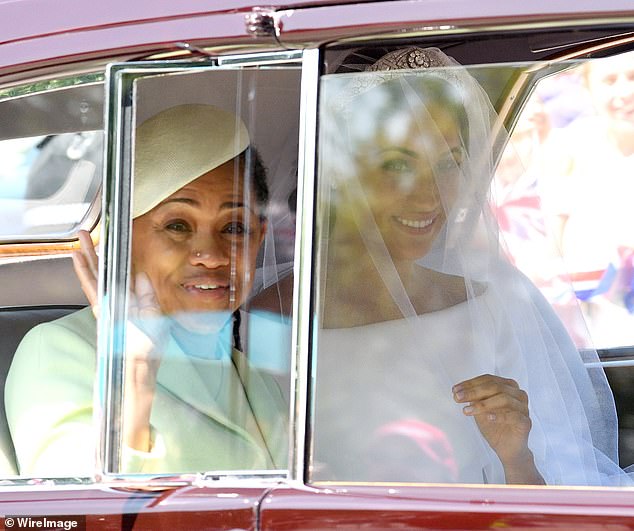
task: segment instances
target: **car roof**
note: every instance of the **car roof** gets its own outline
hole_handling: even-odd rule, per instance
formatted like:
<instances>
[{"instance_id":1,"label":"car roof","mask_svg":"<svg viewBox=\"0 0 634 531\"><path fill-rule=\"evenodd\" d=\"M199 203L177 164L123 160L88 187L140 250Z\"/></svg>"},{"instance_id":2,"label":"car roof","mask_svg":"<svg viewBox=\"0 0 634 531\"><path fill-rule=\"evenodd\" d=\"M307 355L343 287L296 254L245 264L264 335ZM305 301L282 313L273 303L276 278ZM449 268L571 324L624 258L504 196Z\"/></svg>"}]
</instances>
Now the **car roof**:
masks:
<instances>
[{"instance_id":1,"label":"car roof","mask_svg":"<svg viewBox=\"0 0 634 531\"><path fill-rule=\"evenodd\" d=\"M0 9L4 15L0 18L0 45L16 41L58 33L103 27L201 15L246 13L258 7L279 11L310 8L329 7L338 5L353 8L353 4L368 4L360 7L367 13L375 9L386 9L387 2L377 2L369 0L295 0L260 2L252 0L183 0L176 2L169 0L110 0L106 2L75 0L0 0ZM495 0L482 0L475 2L468 0L450 0L439 2L420 0L418 4L426 10L420 13L422 19L437 20L453 17L457 19L516 16L529 18L562 15L578 16L589 15L634 13L634 7L631 0L535 0L529 2L522 0L509 0L502 2ZM396 1L388 10L398 9L397 4L413 4ZM358 10L359 23L363 22L364 15Z\"/></svg>"},{"instance_id":2,"label":"car roof","mask_svg":"<svg viewBox=\"0 0 634 531\"><path fill-rule=\"evenodd\" d=\"M259 2L252 0L180 0L176 3L172 0L110 0L106 2L78 0L0 0L0 9L3 15L0 21L0 44L56 33L123 24L140 23L155 20L219 13L248 12L259 6L277 10L326 5L353 3L360 3L359 0L292 0L283 1Z\"/></svg>"},{"instance_id":3,"label":"car roof","mask_svg":"<svg viewBox=\"0 0 634 531\"><path fill-rule=\"evenodd\" d=\"M476 26L482 28L521 23L547 24L551 22L577 24L607 22L634 16L634 6L631 0L554 0L508 0L504 2L497 0L444 0L397 0L393 1L337 0L292 0L257 3L253 0L183 0L179 2L168 0L111 0L104 2L77 0L0 0L0 68L4 74L23 72L48 64L95 60L99 62L106 57L143 57L159 51L174 50L183 42L199 46L231 43L249 46L284 43L292 47L318 44L354 36L409 30L420 32L467 28ZM247 30L245 16L258 6L278 12L278 43L273 43L269 35L254 38Z\"/></svg>"}]
</instances>

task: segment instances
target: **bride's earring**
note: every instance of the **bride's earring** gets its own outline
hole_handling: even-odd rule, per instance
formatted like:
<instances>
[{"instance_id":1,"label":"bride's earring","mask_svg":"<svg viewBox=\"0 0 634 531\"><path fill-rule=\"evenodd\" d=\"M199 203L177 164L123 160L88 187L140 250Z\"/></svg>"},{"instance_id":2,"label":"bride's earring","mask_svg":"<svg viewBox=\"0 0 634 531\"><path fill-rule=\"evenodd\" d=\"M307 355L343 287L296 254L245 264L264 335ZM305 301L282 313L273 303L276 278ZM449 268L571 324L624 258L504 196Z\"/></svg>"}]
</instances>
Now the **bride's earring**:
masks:
<instances>
[{"instance_id":1,"label":"bride's earring","mask_svg":"<svg viewBox=\"0 0 634 531\"><path fill-rule=\"evenodd\" d=\"M457 212L455 217L454 220L455 223L460 223L464 222L466 218L468 213L468 209L466 208L459 208Z\"/></svg>"}]
</instances>

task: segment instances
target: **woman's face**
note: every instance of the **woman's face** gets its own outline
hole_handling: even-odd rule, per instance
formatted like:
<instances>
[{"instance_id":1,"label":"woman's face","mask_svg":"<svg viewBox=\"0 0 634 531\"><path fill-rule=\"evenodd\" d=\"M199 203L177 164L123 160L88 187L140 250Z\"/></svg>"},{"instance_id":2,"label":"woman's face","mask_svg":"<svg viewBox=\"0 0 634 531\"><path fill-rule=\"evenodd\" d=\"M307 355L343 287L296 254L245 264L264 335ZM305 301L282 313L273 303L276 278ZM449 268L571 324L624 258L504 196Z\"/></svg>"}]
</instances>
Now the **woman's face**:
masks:
<instances>
[{"instance_id":1,"label":"woman's face","mask_svg":"<svg viewBox=\"0 0 634 531\"><path fill-rule=\"evenodd\" d=\"M244 204L242 171L239 178L235 177L236 162L232 160L201 176L174 193L148 212L133 221L132 263L135 273L143 272L147 274L155 291L162 312L166 314L192 313L236 310L244 301L251 288L256 257L266 229L265 222L261 220L255 204Z\"/></svg>"},{"instance_id":2,"label":"woman's face","mask_svg":"<svg viewBox=\"0 0 634 531\"><path fill-rule=\"evenodd\" d=\"M588 67L587 76L588 87L598 110L610 119L613 125L631 130L634 128L634 56L627 54L626 55L593 61Z\"/></svg>"},{"instance_id":3,"label":"woman's face","mask_svg":"<svg viewBox=\"0 0 634 531\"><path fill-rule=\"evenodd\" d=\"M449 112L439 108L420 113L413 111L397 113L382 123L371 147L359 154L357 161L361 168L359 176L375 221L392 258L396 260L416 260L427 254L446 221L447 213L455 201L461 174L460 165L464 156L457 119Z\"/></svg>"}]
</instances>

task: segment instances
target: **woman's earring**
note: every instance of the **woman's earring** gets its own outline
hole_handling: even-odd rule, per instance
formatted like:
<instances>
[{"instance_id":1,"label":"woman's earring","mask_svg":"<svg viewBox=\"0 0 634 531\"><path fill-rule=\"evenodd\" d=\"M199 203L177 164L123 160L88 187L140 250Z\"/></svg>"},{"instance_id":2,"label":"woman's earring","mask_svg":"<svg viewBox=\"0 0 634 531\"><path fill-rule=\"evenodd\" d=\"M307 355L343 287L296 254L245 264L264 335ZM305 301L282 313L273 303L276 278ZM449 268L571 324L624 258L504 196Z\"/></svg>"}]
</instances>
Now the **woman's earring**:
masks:
<instances>
[{"instance_id":1,"label":"woman's earring","mask_svg":"<svg viewBox=\"0 0 634 531\"><path fill-rule=\"evenodd\" d=\"M461 208L457 211L456 215L455 220L456 223L460 223L464 222L467 216L468 210L467 208Z\"/></svg>"}]
</instances>

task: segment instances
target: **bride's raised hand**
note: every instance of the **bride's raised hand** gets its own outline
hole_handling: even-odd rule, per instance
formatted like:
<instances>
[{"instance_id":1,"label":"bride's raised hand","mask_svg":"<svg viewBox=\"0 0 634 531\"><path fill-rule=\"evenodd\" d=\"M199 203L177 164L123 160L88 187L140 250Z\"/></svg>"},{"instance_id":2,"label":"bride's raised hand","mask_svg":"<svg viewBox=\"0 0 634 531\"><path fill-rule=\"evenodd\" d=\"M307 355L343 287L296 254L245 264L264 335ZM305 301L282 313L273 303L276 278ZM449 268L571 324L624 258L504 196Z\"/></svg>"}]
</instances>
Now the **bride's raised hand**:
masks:
<instances>
[{"instance_id":1,"label":"bride's raised hand","mask_svg":"<svg viewBox=\"0 0 634 531\"><path fill-rule=\"evenodd\" d=\"M544 482L535 465L533 455L528 446L528 438L532 424L529 414L527 393L521 389L515 380L486 374L455 384L452 389L454 400L459 403L464 404L463 413L468 416L473 416L479 430L491 448L495 451L503 465L507 483L535 484Z\"/></svg>"}]
</instances>

